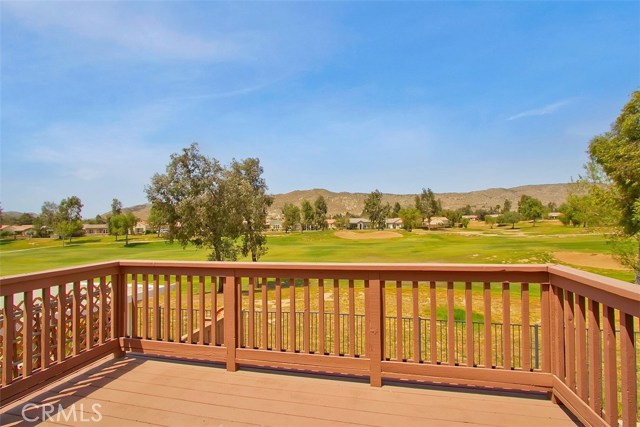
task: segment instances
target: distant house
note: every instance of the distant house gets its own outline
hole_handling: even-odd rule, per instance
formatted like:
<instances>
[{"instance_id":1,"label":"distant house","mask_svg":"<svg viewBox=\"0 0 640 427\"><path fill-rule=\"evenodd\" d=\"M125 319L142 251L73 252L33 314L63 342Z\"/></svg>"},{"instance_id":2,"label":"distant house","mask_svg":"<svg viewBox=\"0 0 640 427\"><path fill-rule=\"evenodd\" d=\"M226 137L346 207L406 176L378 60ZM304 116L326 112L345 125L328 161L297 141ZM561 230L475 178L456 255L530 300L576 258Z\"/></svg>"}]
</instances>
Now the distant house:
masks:
<instances>
[{"instance_id":1,"label":"distant house","mask_svg":"<svg viewBox=\"0 0 640 427\"><path fill-rule=\"evenodd\" d=\"M334 230L337 228L335 219L328 219L325 221L327 229Z\"/></svg>"},{"instance_id":2,"label":"distant house","mask_svg":"<svg viewBox=\"0 0 640 427\"><path fill-rule=\"evenodd\" d=\"M83 230L86 235L108 235L109 233L107 224L84 224L83 226Z\"/></svg>"},{"instance_id":3,"label":"distant house","mask_svg":"<svg viewBox=\"0 0 640 427\"><path fill-rule=\"evenodd\" d=\"M476 215L463 215L462 218L467 219L470 221L478 221L478 216Z\"/></svg>"},{"instance_id":4,"label":"distant house","mask_svg":"<svg viewBox=\"0 0 640 427\"><path fill-rule=\"evenodd\" d=\"M437 217L432 217L430 221L429 222L427 218L423 222L423 226L425 227L429 226L431 228L438 228L445 227L449 226L449 222L448 218L439 216Z\"/></svg>"},{"instance_id":5,"label":"distant house","mask_svg":"<svg viewBox=\"0 0 640 427\"><path fill-rule=\"evenodd\" d=\"M267 221L268 230L273 231L280 231L282 228L282 221L278 219L271 219Z\"/></svg>"},{"instance_id":6,"label":"distant house","mask_svg":"<svg viewBox=\"0 0 640 427\"><path fill-rule=\"evenodd\" d=\"M363 218L350 218L349 221L349 228L352 229L363 230L372 228L371 227L371 223L369 219Z\"/></svg>"},{"instance_id":7,"label":"distant house","mask_svg":"<svg viewBox=\"0 0 640 427\"><path fill-rule=\"evenodd\" d=\"M147 230L149 226L147 222L145 221L139 221L134 227L134 234L141 235L147 234Z\"/></svg>"},{"instance_id":8,"label":"distant house","mask_svg":"<svg viewBox=\"0 0 640 427\"><path fill-rule=\"evenodd\" d=\"M385 220L385 228L390 229L399 229L403 228L403 222L401 218L389 218Z\"/></svg>"},{"instance_id":9,"label":"distant house","mask_svg":"<svg viewBox=\"0 0 640 427\"><path fill-rule=\"evenodd\" d=\"M563 214L560 212L551 212L548 214L548 218L551 219L559 219Z\"/></svg>"},{"instance_id":10,"label":"distant house","mask_svg":"<svg viewBox=\"0 0 640 427\"><path fill-rule=\"evenodd\" d=\"M31 236L35 233L33 225L10 225L8 226L1 226L0 230L11 233L16 237L21 236Z\"/></svg>"}]
</instances>

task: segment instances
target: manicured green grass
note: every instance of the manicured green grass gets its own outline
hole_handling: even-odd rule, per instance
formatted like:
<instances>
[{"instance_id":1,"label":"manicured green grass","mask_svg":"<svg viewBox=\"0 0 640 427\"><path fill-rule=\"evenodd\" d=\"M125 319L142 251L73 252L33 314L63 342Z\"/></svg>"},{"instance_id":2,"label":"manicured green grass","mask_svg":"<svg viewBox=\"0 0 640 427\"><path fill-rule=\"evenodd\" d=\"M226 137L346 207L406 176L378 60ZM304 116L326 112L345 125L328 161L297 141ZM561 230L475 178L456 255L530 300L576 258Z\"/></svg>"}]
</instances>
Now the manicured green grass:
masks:
<instances>
[{"instance_id":1,"label":"manicured green grass","mask_svg":"<svg viewBox=\"0 0 640 427\"><path fill-rule=\"evenodd\" d=\"M524 223L516 230L495 227L491 229L477 223L464 230L438 230L420 234L398 231L403 237L392 239L348 240L337 237L333 231L280 234L268 234L268 253L261 259L265 261L316 262L375 262L390 263L394 262L499 263L543 263L554 262L553 253L559 251L609 254L611 249L603 232L586 229L567 227L552 223L541 223L535 227ZM74 239L71 245L62 246L62 241L49 239L15 240L0 241L0 275L10 275L119 259L172 260L187 260L206 261L208 250L191 247L183 248L178 244L170 244L154 236L133 236L127 248L122 241L116 242L114 237L88 237ZM628 281L633 279L632 272L626 271L582 268L590 271Z\"/></svg>"}]
</instances>

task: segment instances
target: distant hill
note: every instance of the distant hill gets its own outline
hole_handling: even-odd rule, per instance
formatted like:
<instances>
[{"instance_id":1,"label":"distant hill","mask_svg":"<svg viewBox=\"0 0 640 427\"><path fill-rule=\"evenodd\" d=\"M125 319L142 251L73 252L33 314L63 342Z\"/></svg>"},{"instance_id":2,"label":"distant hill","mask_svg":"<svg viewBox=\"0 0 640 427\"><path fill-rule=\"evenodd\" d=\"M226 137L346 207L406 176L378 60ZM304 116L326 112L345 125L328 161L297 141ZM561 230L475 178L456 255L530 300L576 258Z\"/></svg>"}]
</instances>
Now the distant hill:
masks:
<instances>
[{"instance_id":1,"label":"distant hill","mask_svg":"<svg viewBox=\"0 0 640 427\"><path fill-rule=\"evenodd\" d=\"M493 188L484 190L461 193L436 193L436 197L441 200L443 208L457 209L469 205L474 209L487 208L498 205L502 206L505 200L510 200L515 209L519 199L524 194L540 199L545 206L552 201L558 206L566 201L572 184L564 184L549 184L521 186L512 188ZM362 213L367 193L334 192L324 189L312 189L310 190L298 190L287 193L274 195L274 202L268 212L273 216L279 216L285 204L290 203L299 206L305 198L312 202L321 194L327 202L329 215L342 214L348 212L358 215ZM383 194L383 202L387 202L392 206L398 201L402 207L414 206L415 194ZM131 211L141 220L147 220L149 216L150 204L140 204L123 209ZM4 212L5 223L7 218L16 218L22 213L18 212Z\"/></svg>"},{"instance_id":2,"label":"distant hill","mask_svg":"<svg viewBox=\"0 0 640 427\"><path fill-rule=\"evenodd\" d=\"M473 209L484 208L503 204L506 199L510 200L515 209L520 198L524 194L540 199L545 206L552 201L558 206L566 200L572 184L544 184L542 185L530 185L511 188L498 188L462 193L436 193L436 197L441 200L443 208L455 209L470 205ZM358 215L363 211L364 203L367 193L332 192L324 189L313 189L311 190L298 190L283 194L277 194L273 204L270 209L271 214L280 214L285 203L291 203L300 206L304 198L312 202L321 194L325 199L328 206L328 214L332 215L349 212ZM397 201L402 207L414 206L416 194L383 194L383 202L387 202L393 206Z\"/></svg>"}]
</instances>

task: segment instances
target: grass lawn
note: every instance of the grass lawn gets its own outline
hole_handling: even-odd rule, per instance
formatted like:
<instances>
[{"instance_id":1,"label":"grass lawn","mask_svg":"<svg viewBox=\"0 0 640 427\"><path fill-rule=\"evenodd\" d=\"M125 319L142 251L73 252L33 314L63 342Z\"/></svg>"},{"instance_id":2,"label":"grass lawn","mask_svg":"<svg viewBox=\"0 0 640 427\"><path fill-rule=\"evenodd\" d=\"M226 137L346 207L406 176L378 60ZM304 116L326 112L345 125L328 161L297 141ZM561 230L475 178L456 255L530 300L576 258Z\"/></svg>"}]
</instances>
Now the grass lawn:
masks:
<instances>
[{"instance_id":1,"label":"grass lawn","mask_svg":"<svg viewBox=\"0 0 640 427\"><path fill-rule=\"evenodd\" d=\"M559 262L552 257L555 252L575 252L589 254L608 254L612 251L604 233L588 229L567 227L554 223L540 223L535 227L524 223L514 230L495 227L491 229L483 225L473 225L464 230L440 230L428 232L412 232L398 231L401 238L349 240L337 237L333 231L278 234L268 234L268 252L261 260L268 261L315 262L386 262L509 263L538 263ZM71 245L63 246L61 241L49 239L15 240L0 240L0 276L10 275L119 259L168 260L207 260L208 250L191 247L183 248L178 244L170 244L152 235L130 237L130 245L125 248L123 240L116 242L114 237L86 237L74 239ZM633 278L632 271L612 270L574 265L579 268L630 282ZM365 237L371 232L363 231L358 233Z\"/></svg>"}]
</instances>

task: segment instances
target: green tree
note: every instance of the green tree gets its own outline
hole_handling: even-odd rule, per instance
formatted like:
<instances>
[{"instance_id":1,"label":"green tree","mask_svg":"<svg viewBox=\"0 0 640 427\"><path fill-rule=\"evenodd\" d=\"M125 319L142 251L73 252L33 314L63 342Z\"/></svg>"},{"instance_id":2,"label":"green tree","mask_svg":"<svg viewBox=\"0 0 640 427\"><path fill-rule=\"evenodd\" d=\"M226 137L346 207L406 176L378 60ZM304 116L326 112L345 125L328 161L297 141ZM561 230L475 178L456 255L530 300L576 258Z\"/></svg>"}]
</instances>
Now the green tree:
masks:
<instances>
[{"instance_id":1,"label":"green tree","mask_svg":"<svg viewBox=\"0 0 640 427\"><path fill-rule=\"evenodd\" d=\"M486 224L490 226L491 229L493 229L493 227L496 223L497 221L496 217L495 217L491 215L485 215L484 220Z\"/></svg>"},{"instance_id":2,"label":"green tree","mask_svg":"<svg viewBox=\"0 0 640 427\"><path fill-rule=\"evenodd\" d=\"M460 224L462 220L462 215L461 211L457 210L445 209L447 210L445 210L441 212L443 216L447 218L449 222L449 226L455 228L457 224Z\"/></svg>"},{"instance_id":3,"label":"green tree","mask_svg":"<svg viewBox=\"0 0 640 427\"><path fill-rule=\"evenodd\" d=\"M499 216L497 219L498 223L502 225L511 224L513 229L515 228L515 224L521 221L521 215L517 212L511 211L507 211Z\"/></svg>"},{"instance_id":4,"label":"green tree","mask_svg":"<svg viewBox=\"0 0 640 427\"><path fill-rule=\"evenodd\" d=\"M265 233L267 229L266 221L269 207L273 202L273 197L267 194L266 180L262 177L263 171L258 158L249 158L242 161L233 161L230 168L230 180L233 184L236 206L235 211L239 213L242 220L240 233L242 242L241 251L244 257L250 255L253 262L257 262L261 256L265 254L267 249Z\"/></svg>"},{"instance_id":5,"label":"green tree","mask_svg":"<svg viewBox=\"0 0 640 427\"><path fill-rule=\"evenodd\" d=\"M381 230L385 228L385 221L390 212L390 208L389 204L383 205L382 202L382 193L377 189L370 193L365 200L364 208L364 212L368 217L371 222L373 228Z\"/></svg>"},{"instance_id":6,"label":"green tree","mask_svg":"<svg viewBox=\"0 0 640 427\"><path fill-rule=\"evenodd\" d=\"M542 219L544 212L544 208L541 201L539 199L526 195L522 195L520 200L518 204L518 211L525 220L529 220L533 221L533 226L536 227L536 221Z\"/></svg>"},{"instance_id":7,"label":"green tree","mask_svg":"<svg viewBox=\"0 0 640 427\"><path fill-rule=\"evenodd\" d=\"M303 199L301 207L301 229L302 231L311 229L315 221L314 213L314 209L311 203L307 199Z\"/></svg>"},{"instance_id":8,"label":"green tree","mask_svg":"<svg viewBox=\"0 0 640 427\"><path fill-rule=\"evenodd\" d=\"M398 215L401 219L403 223L403 227L408 231L412 231L412 229L420 227L422 223L422 214L418 209L414 207L404 208L399 210Z\"/></svg>"},{"instance_id":9,"label":"green tree","mask_svg":"<svg viewBox=\"0 0 640 427\"><path fill-rule=\"evenodd\" d=\"M73 234L81 230L83 226L82 221L81 212L83 205L77 196L72 196L62 200L58 206L55 218L55 229L57 233L62 238L64 246L64 241L68 236L70 244L72 240Z\"/></svg>"},{"instance_id":10,"label":"green tree","mask_svg":"<svg viewBox=\"0 0 640 427\"><path fill-rule=\"evenodd\" d=\"M128 211L123 213L114 215L110 217L110 227L112 231L112 234L115 234L117 240L118 235L125 235L125 246L128 246L128 237L131 231L136 224L137 220L135 216L132 212Z\"/></svg>"},{"instance_id":11,"label":"green tree","mask_svg":"<svg viewBox=\"0 0 640 427\"><path fill-rule=\"evenodd\" d=\"M301 217L300 208L290 203L286 203L283 208L282 211L284 218L283 227L286 232L295 230L296 226L301 223Z\"/></svg>"},{"instance_id":12,"label":"green tree","mask_svg":"<svg viewBox=\"0 0 640 427\"><path fill-rule=\"evenodd\" d=\"M391 214L391 217L395 218L400 217L400 212L402 208L399 202L396 202L393 207Z\"/></svg>"},{"instance_id":13,"label":"green tree","mask_svg":"<svg viewBox=\"0 0 640 427\"><path fill-rule=\"evenodd\" d=\"M511 211L512 203L509 199L505 199L502 210L502 213L505 213Z\"/></svg>"},{"instance_id":14,"label":"green tree","mask_svg":"<svg viewBox=\"0 0 640 427\"><path fill-rule=\"evenodd\" d=\"M620 234L635 241L635 247L633 252L625 251L620 255L621 260L628 266L634 269L636 276L635 280L636 284L640 284L640 91L635 91L608 132L597 136L591 140L589 147L590 158L602 167L607 176L611 181L616 191L616 200L621 212L619 220Z\"/></svg>"},{"instance_id":15,"label":"green tree","mask_svg":"<svg viewBox=\"0 0 640 427\"><path fill-rule=\"evenodd\" d=\"M328 208L326 201L322 195L319 195L314 203L314 220L316 228L322 230L326 229L326 220L327 216Z\"/></svg>"},{"instance_id":16,"label":"green tree","mask_svg":"<svg viewBox=\"0 0 640 427\"><path fill-rule=\"evenodd\" d=\"M113 198L115 199L112 199L111 208L111 214L114 215L120 215L122 212L122 203L117 198Z\"/></svg>"},{"instance_id":17,"label":"green tree","mask_svg":"<svg viewBox=\"0 0 640 427\"><path fill-rule=\"evenodd\" d=\"M435 194L433 192L430 188L425 190L423 187L421 194L415 197L415 207L421 212L423 221L427 219L427 226L430 231L431 217L438 215L442 210L440 202L435 198Z\"/></svg>"},{"instance_id":18,"label":"green tree","mask_svg":"<svg viewBox=\"0 0 640 427\"><path fill-rule=\"evenodd\" d=\"M238 240L242 233L243 212L240 206L244 199L238 195L244 192L238 187L238 179L229 179L233 174L221 166L219 162L200 153L198 145L194 143L180 153L172 155L165 174L156 174L152 177L151 184L145 188L149 200L155 208L161 211L169 226L169 241L177 240L184 246L190 244L211 249L208 259L217 261L236 260L241 248L238 244Z\"/></svg>"},{"instance_id":19,"label":"green tree","mask_svg":"<svg viewBox=\"0 0 640 427\"><path fill-rule=\"evenodd\" d=\"M167 225L167 220L163 214L163 212L156 207L152 206L149 214L148 221L150 228L156 231L158 237L160 237L162 228Z\"/></svg>"}]
</instances>

